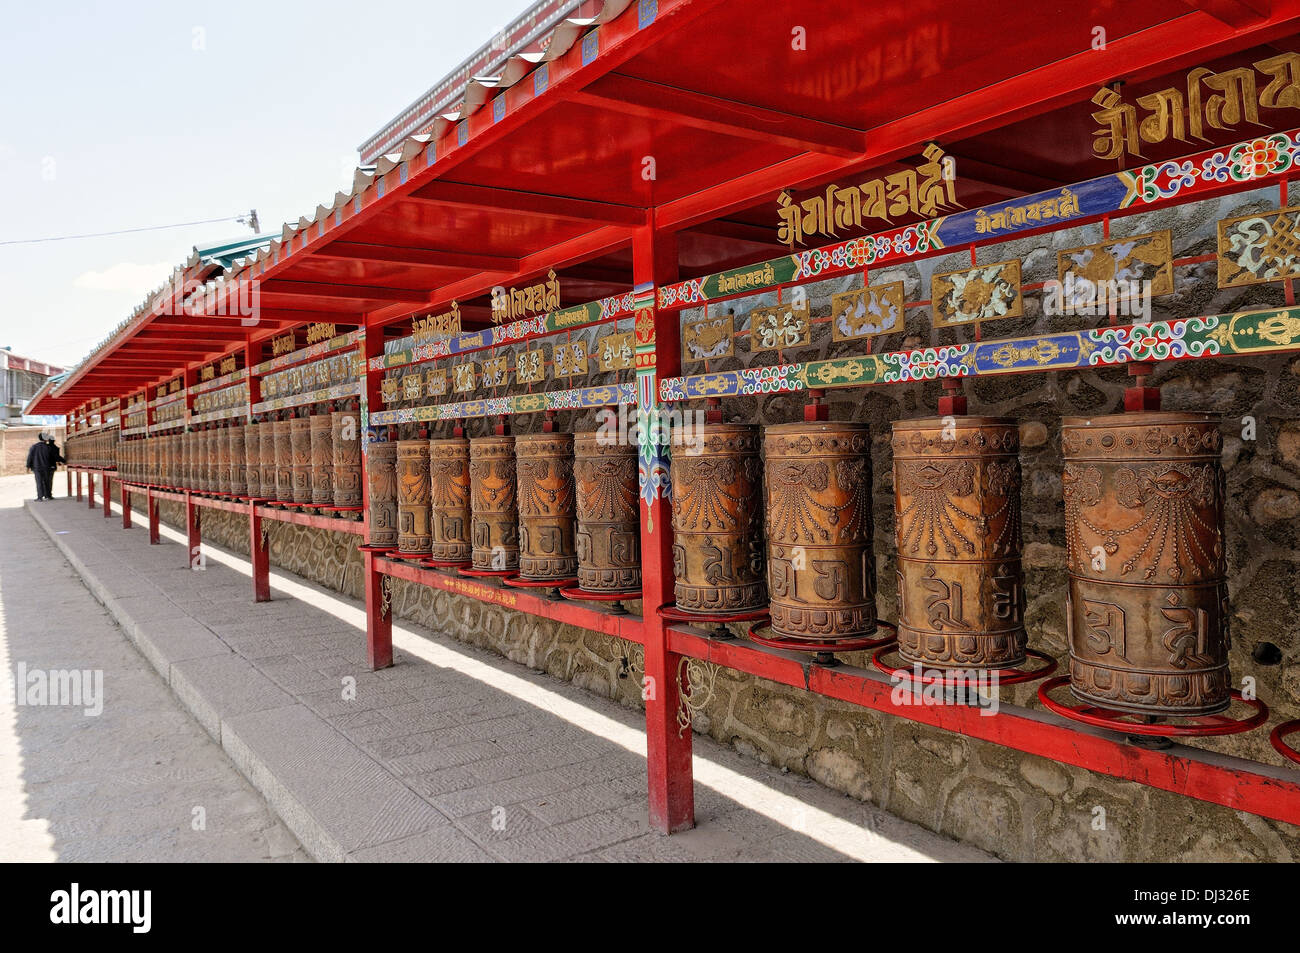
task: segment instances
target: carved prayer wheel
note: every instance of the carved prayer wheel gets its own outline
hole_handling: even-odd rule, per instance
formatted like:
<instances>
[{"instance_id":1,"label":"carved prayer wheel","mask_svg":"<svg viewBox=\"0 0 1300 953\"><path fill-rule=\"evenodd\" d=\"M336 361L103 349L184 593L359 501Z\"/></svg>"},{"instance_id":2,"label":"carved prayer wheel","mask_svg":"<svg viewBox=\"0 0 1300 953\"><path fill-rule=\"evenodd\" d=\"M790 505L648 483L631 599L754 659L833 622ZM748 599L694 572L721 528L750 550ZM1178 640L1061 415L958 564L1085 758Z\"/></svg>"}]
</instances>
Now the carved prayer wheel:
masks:
<instances>
[{"instance_id":1,"label":"carved prayer wheel","mask_svg":"<svg viewBox=\"0 0 1300 953\"><path fill-rule=\"evenodd\" d=\"M576 576L577 562L574 533L576 515L573 474L573 436L561 433L541 433L516 436L519 534L518 538L520 575L527 580L547 580L568 579Z\"/></svg>"},{"instance_id":2,"label":"carved prayer wheel","mask_svg":"<svg viewBox=\"0 0 1300 953\"><path fill-rule=\"evenodd\" d=\"M404 555L428 556L431 552L429 456L427 440L418 439L398 441L396 461L398 519L398 551Z\"/></svg>"},{"instance_id":3,"label":"carved prayer wheel","mask_svg":"<svg viewBox=\"0 0 1300 953\"><path fill-rule=\"evenodd\" d=\"M1194 413L1134 413L1089 419L1065 418L1061 431L1065 465L1063 480L1069 588L1066 612L1070 646L1070 685L1076 697L1106 708L1149 714L1197 715L1222 711L1229 705L1231 688L1227 657L1230 641L1224 549L1224 477L1220 464L1221 436L1214 418Z\"/></svg>"},{"instance_id":4,"label":"carved prayer wheel","mask_svg":"<svg viewBox=\"0 0 1300 953\"><path fill-rule=\"evenodd\" d=\"M230 469L230 494L241 497L247 496L247 470L245 444L245 427L241 425L236 425L228 428Z\"/></svg>"},{"instance_id":5,"label":"carved prayer wheel","mask_svg":"<svg viewBox=\"0 0 1300 953\"><path fill-rule=\"evenodd\" d=\"M899 601L898 635L899 653L905 663L937 668L1009 668L1024 662L1027 639L1023 622L1023 576L1021 557L1019 438L1017 421L1005 418L955 416L893 423L895 523Z\"/></svg>"},{"instance_id":6,"label":"carved prayer wheel","mask_svg":"<svg viewBox=\"0 0 1300 953\"><path fill-rule=\"evenodd\" d=\"M360 507L362 503L362 475L360 421L359 410L334 411L330 416L332 423L333 483L334 505L340 507Z\"/></svg>"},{"instance_id":7,"label":"carved prayer wheel","mask_svg":"<svg viewBox=\"0 0 1300 953\"><path fill-rule=\"evenodd\" d=\"M439 561L456 562L469 562L471 557L470 527L471 523L469 461L469 441L463 438L449 438L429 441L430 463L432 537L432 558Z\"/></svg>"},{"instance_id":8,"label":"carved prayer wheel","mask_svg":"<svg viewBox=\"0 0 1300 953\"><path fill-rule=\"evenodd\" d=\"M368 472L369 506L368 545L395 548L398 542L397 493L396 458L397 444L391 442L370 442L366 454Z\"/></svg>"},{"instance_id":9,"label":"carved prayer wheel","mask_svg":"<svg viewBox=\"0 0 1300 953\"><path fill-rule=\"evenodd\" d=\"M261 423L252 422L244 427L245 467L246 493L251 498L260 498L262 494Z\"/></svg>"},{"instance_id":10,"label":"carved prayer wheel","mask_svg":"<svg viewBox=\"0 0 1300 953\"><path fill-rule=\"evenodd\" d=\"M220 494L230 494L230 469L231 461L230 454L229 429L225 427L220 427L210 432L210 449L213 461L210 491Z\"/></svg>"},{"instance_id":11,"label":"carved prayer wheel","mask_svg":"<svg viewBox=\"0 0 1300 953\"><path fill-rule=\"evenodd\" d=\"M263 498L272 501L276 499L275 428L275 421L264 421L260 426L259 449L259 456L261 460L261 489Z\"/></svg>"},{"instance_id":12,"label":"carved prayer wheel","mask_svg":"<svg viewBox=\"0 0 1300 953\"><path fill-rule=\"evenodd\" d=\"M511 436L489 436L472 439L470 445L471 560L473 569L499 571L519 569L519 541L515 452L515 438Z\"/></svg>"},{"instance_id":13,"label":"carved prayer wheel","mask_svg":"<svg viewBox=\"0 0 1300 953\"><path fill-rule=\"evenodd\" d=\"M334 501L333 480L333 423L329 414L316 414L309 418L310 426L309 448L310 456L310 476L311 492L310 501L316 506L332 506Z\"/></svg>"},{"instance_id":14,"label":"carved prayer wheel","mask_svg":"<svg viewBox=\"0 0 1300 953\"><path fill-rule=\"evenodd\" d=\"M206 493L208 484L208 461L207 430L199 429L191 434L193 449L193 457L191 463L191 489L199 493Z\"/></svg>"},{"instance_id":15,"label":"carved prayer wheel","mask_svg":"<svg viewBox=\"0 0 1300 953\"><path fill-rule=\"evenodd\" d=\"M292 502L300 504L312 502L312 466L311 421L310 417L296 417L290 421L290 437Z\"/></svg>"},{"instance_id":16,"label":"carved prayer wheel","mask_svg":"<svg viewBox=\"0 0 1300 953\"><path fill-rule=\"evenodd\" d=\"M864 423L803 422L767 427L764 434L766 510L771 631L776 637L833 645L838 641L870 636L876 629L875 578L871 490L870 435Z\"/></svg>"},{"instance_id":17,"label":"carved prayer wheel","mask_svg":"<svg viewBox=\"0 0 1300 953\"><path fill-rule=\"evenodd\" d=\"M749 425L713 424L688 432L672 431L671 479L674 492L673 506L675 601L680 610L713 613L745 612L760 608L768 602L764 576L764 545L762 535L761 473L758 429Z\"/></svg>"},{"instance_id":18,"label":"carved prayer wheel","mask_svg":"<svg viewBox=\"0 0 1300 953\"><path fill-rule=\"evenodd\" d=\"M291 502L293 498L293 464L292 441L292 420L278 420L272 422L273 450L275 465L275 500L279 502Z\"/></svg>"},{"instance_id":19,"label":"carved prayer wheel","mask_svg":"<svg viewBox=\"0 0 1300 953\"><path fill-rule=\"evenodd\" d=\"M575 434L574 471L578 521L576 540L579 585L583 590L606 592L635 592L641 589L639 497L637 447L612 440L598 433Z\"/></svg>"}]
</instances>

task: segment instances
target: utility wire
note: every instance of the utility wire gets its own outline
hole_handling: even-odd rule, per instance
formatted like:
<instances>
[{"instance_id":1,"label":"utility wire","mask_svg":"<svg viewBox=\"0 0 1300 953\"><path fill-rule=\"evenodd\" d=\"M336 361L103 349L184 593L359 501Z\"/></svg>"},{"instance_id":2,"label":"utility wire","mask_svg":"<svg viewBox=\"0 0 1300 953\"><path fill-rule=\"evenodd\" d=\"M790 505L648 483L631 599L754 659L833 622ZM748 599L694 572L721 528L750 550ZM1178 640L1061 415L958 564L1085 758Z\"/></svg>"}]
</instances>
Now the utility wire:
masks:
<instances>
[{"instance_id":1,"label":"utility wire","mask_svg":"<svg viewBox=\"0 0 1300 953\"><path fill-rule=\"evenodd\" d=\"M34 239L0 241L0 246L40 243L111 236L134 233L232 221L250 225L248 213L242 215L222 218L164 225L144 227L97 233L92 233ZM253 222L257 221L254 214Z\"/></svg>"}]
</instances>

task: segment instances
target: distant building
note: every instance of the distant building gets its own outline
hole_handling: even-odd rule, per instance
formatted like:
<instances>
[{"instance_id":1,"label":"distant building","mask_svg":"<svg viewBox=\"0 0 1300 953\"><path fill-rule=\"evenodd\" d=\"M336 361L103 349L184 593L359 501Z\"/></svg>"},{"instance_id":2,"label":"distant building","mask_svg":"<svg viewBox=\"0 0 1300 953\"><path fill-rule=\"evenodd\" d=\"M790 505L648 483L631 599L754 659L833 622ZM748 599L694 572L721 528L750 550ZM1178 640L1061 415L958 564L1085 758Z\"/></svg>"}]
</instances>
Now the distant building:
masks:
<instances>
[{"instance_id":1,"label":"distant building","mask_svg":"<svg viewBox=\"0 0 1300 953\"><path fill-rule=\"evenodd\" d=\"M0 419L15 425L26 421L20 421L24 407L49 378L64 373L64 368L40 362L14 354L6 347L0 350ZM42 421L33 420L34 424Z\"/></svg>"}]
</instances>

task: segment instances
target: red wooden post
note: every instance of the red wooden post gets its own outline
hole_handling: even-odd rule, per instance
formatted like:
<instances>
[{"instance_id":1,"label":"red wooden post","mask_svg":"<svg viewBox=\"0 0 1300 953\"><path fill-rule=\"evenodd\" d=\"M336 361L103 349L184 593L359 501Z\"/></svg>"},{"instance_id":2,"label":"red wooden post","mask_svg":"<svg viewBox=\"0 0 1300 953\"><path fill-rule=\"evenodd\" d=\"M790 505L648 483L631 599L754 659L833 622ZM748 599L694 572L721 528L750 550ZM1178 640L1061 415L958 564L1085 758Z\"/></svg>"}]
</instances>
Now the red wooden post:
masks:
<instances>
[{"instance_id":1,"label":"red wooden post","mask_svg":"<svg viewBox=\"0 0 1300 953\"><path fill-rule=\"evenodd\" d=\"M367 619L367 655L371 671L389 667L393 664L392 633L392 612L390 603L386 597L385 576L378 571L376 553L365 551L364 558L366 615Z\"/></svg>"},{"instance_id":2,"label":"red wooden post","mask_svg":"<svg viewBox=\"0 0 1300 953\"><path fill-rule=\"evenodd\" d=\"M253 596L255 602L266 602L271 600L269 581L269 542L264 536L263 518L257 509L257 504L249 502L250 549L250 557L252 568Z\"/></svg>"},{"instance_id":3,"label":"red wooden post","mask_svg":"<svg viewBox=\"0 0 1300 953\"><path fill-rule=\"evenodd\" d=\"M87 479L87 494L88 508L92 510L95 509L95 499L94 476L93 472L87 471L86 475Z\"/></svg>"},{"instance_id":4,"label":"red wooden post","mask_svg":"<svg viewBox=\"0 0 1300 953\"><path fill-rule=\"evenodd\" d=\"M194 502L191 493L187 490L185 494L185 504L187 539L187 556L190 568L196 570L202 568L200 509Z\"/></svg>"},{"instance_id":5,"label":"red wooden post","mask_svg":"<svg viewBox=\"0 0 1300 953\"><path fill-rule=\"evenodd\" d=\"M667 478L667 447L649 438L642 432L639 461L641 485L641 539L645 665L643 692L646 705L647 761L650 825L665 835L694 827L691 729L682 729L677 720L684 672L682 657L669 651L665 623L655 610L673 601L672 538L670 509L660 487ZM643 414L657 411L658 379L680 373L680 345L676 312L659 315L652 302L637 312L639 406ZM677 277L677 244L675 234L656 232L649 216L646 225L636 231L633 241L633 274L637 288L674 281ZM643 429L652 421L643 415L641 422ZM650 387L641 386L648 373ZM659 427L649 429L658 436Z\"/></svg>"},{"instance_id":6,"label":"red wooden post","mask_svg":"<svg viewBox=\"0 0 1300 953\"><path fill-rule=\"evenodd\" d=\"M70 498L73 494L73 473L71 469L65 466L65 475L67 483L66 489L67 495ZM80 494L78 492L78 499Z\"/></svg>"},{"instance_id":7,"label":"red wooden post","mask_svg":"<svg viewBox=\"0 0 1300 953\"><path fill-rule=\"evenodd\" d=\"M106 470L102 476L102 482L101 493L103 500L103 516L107 518L111 517L111 478Z\"/></svg>"},{"instance_id":8,"label":"red wooden post","mask_svg":"<svg viewBox=\"0 0 1300 953\"><path fill-rule=\"evenodd\" d=\"M155 545L160 544L160 534L158 502L154 497L152 489L146 491L147 506L149 530L149 543Z\"/></svg>"},{"instance_id":9,"label":"red wooden post","mask_svg":"<svg viewBox=\"0 0 1300 953\"><path fill-rule=\"evenodd\" d=\"M82 475L80 470L77 470L75 474L76 494L76 499L78 502L82 500L83 495L82 488Z\"/></svg>"},{"instance_id":10,"label":"red wooden post","mask_svg":"<svg viewBox=\"0 0 1300 953\"><path fill-rule=\"evenodd\" d=\"M122 529L130 529L132 526L131 501L127 483L123 480L119 480L120 501L122 512Z\"/></svg>"}]
</instances>

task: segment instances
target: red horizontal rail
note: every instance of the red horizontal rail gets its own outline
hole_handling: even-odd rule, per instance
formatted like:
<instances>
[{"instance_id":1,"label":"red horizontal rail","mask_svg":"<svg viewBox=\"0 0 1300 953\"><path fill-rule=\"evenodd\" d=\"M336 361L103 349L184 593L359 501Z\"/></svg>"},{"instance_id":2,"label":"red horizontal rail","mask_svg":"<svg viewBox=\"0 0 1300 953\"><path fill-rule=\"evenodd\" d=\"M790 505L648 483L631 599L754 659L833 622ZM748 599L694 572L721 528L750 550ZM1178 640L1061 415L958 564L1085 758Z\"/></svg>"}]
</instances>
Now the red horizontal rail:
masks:
<instances>
[{"instance_id":1,"label":"red horizontal rail","mask_svg":"<svg viewBox=\"0 0 1300 953\"><path fill-rule=\"evenodd\" d=\"M1085 769L1292 824L1300 824L1300 772L1176 744L1167 749L1155 750L1130 745L1115 737L1115 733L1079 725L1052 714L1000 702L996 714L963 704L895 704L895 683L879 672L841 665L832 667L814 663L808 656L755 645L746 641L713 639L681 627L671 627L668 634L670 651L828 697Z\"/></svg>"},{"instance_id":2,"label":"red horizontal rail","mask_svg":"<svg viewBox=\"0 0 1300 953\"><path fill-rule=\"evenodd\" d=\"M538 616L625 639L639 644L643 644L643 625L641 617L607 612L563 599L556 600L523 590L509 588L394 560L381 558L376 560L377 569L385 575L436 588L482 601L501 605ZM630 593L627 600L640 599L640 593Z\"/></svg>"},{"instance_id":3,"label":"red horizontal rail","mask_svg":"<svg viewBox=\"0 0 1300 953\"><path fill-rule=\"evenodd\" d=\"M365 533L365 522L343 518L283 509L257 504L257 514L263 518L315 528L360 535ZM181 491L161 489L136 483L127 483L128 491L139 493L150 492L154 498L181 503L191 502L193 505L235 513L247 517L249 513L250 503L238 500L215 498Z\"/></svg>"}]
</instances>

